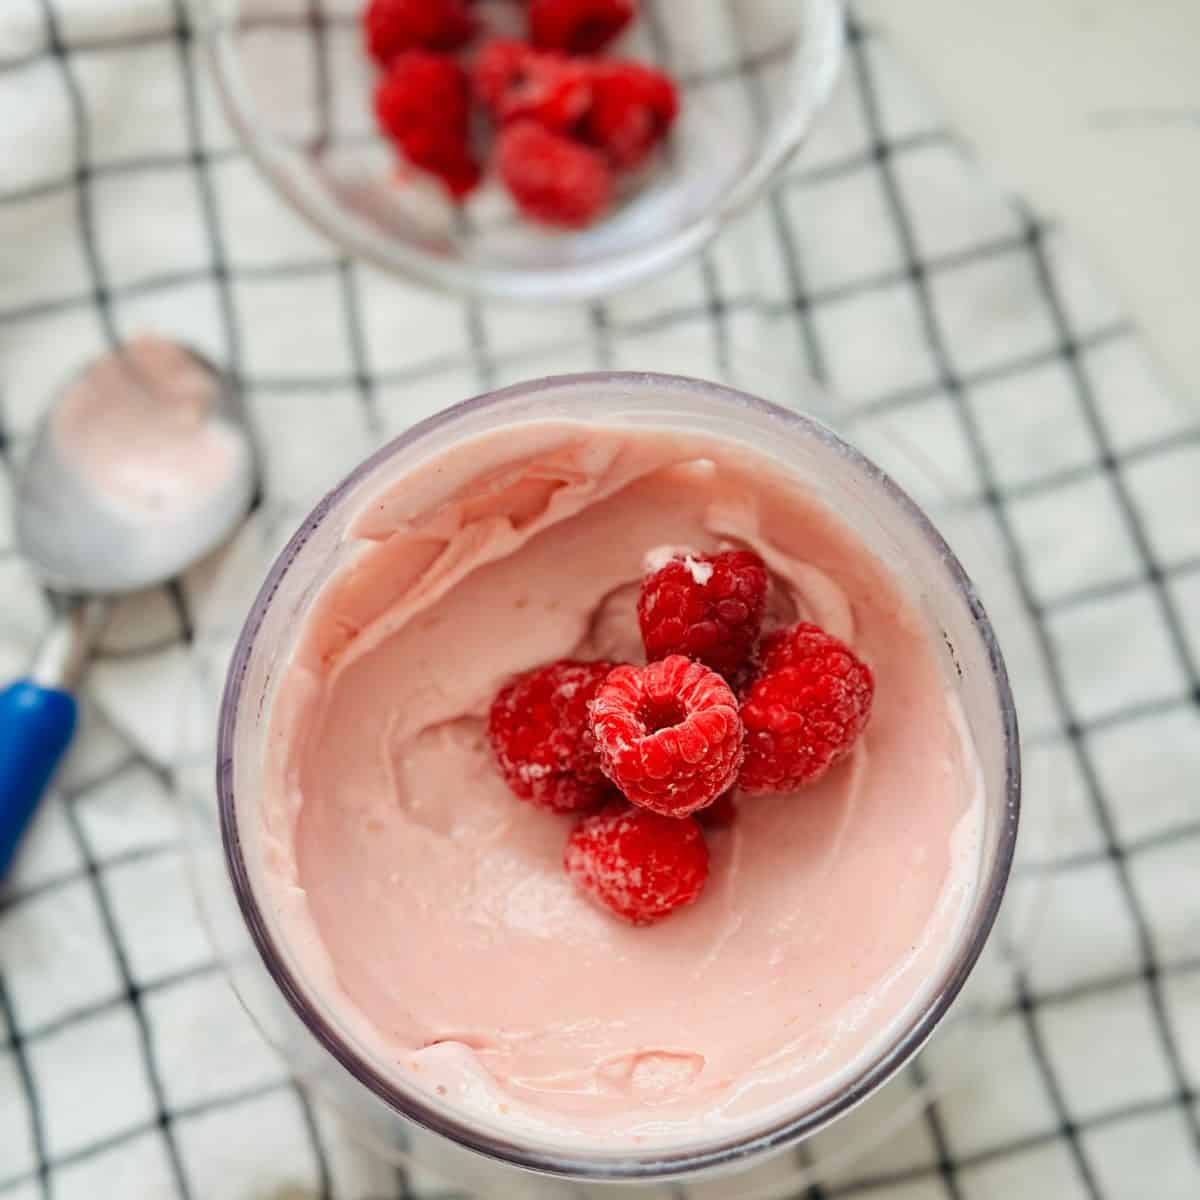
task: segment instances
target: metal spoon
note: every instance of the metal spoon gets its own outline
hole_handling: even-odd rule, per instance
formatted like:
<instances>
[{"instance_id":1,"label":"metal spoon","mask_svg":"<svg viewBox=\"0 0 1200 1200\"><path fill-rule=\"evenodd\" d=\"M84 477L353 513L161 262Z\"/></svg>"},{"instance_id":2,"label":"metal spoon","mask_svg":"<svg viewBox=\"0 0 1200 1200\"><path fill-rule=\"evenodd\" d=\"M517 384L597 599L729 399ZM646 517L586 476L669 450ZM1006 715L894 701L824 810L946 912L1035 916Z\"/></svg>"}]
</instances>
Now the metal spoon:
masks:
<instances>
[{"instance_id":1,"label":"metal spoon","mask_svg":"<svg viewBox=\"0 0 1200 1200\"><path fill-rule=\"evenodd\" d=\"M59 613L35 657L29 675L0 691L0 880L5 874L48 781L69 744L75 728L78 707L71 690L78 684L115 597L166 582L226 540L246 514L258 486L258 459L238 393L225 373L192 350L156 341L155 346L186 355L189 366L201 368L212 380L215 399L198 420L220 438L223 451L221 476L192 494L183 490L159 511L117 504L64 449L56 418L82 375L71 379L44 417L17 488L16 529L19 548L32 561L43 582L60 596ZM104 364L118 364L141 404L151 405L162 399L131 354L123 348Z\"/></svg>"}]
</instances>

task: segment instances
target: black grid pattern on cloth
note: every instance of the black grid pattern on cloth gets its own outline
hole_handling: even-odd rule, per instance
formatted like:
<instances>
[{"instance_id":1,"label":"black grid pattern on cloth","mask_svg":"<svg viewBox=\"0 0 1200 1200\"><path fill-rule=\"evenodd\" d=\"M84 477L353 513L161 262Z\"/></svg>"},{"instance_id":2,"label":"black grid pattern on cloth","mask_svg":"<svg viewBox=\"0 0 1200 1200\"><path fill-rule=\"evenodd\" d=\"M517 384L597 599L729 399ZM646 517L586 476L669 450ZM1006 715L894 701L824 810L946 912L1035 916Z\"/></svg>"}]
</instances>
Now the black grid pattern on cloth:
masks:
<instances>
[{"instance_id":1,"label":"black grid pattern on cloth","mask_svg":"<svg viewBox=\"0 0 1200 1200\"><path fill-rule=\"evenodd\" d=\"M1200 955L1181 949L1156 880L1178 878L1176 856L1200 847L1197 813L1168 814L1152 828L1131 828L1123 747L1178 735L1200 707L1200 546L1182 544L1152 480L1180 458L1200 465L1200 419L1138 430L1102 391L1112 365L1140 362L1137 332L1116 312L1081 312L1061 265L1062 233L1015 201L954 246L930 246L917 164L963 160L951 134L935 121L895 131L880 39L853 26L833 150L801 155L760 208L762 234L783 286L764 295L747 286L721 242L632 305L621 297L577 311L595 366L632 365L640 340L681 331L707 337L715 364L727 361L739 322L754 319L797 345L806 368L849 399L855 419L919 420L941 450L962 460L962 504L989 527L1013 570L1046 691L1046 710L1028 725L1027 750L1058 756L1078 786L1077 841L1052 860L1022 867L1054 876L1057 903L1081 921L1096 902L1128 931L1124 957L1023 970L1004 1014L1031 1064L1026 1081L1041 1123L979 1142L979 1127L947 1102L925 1111L915 1161L807 1189L812 1200L854 1195L990 1197L1005 1179L1032 1195L1134 1196L1118 1161L1132 1128L1170 1148L1172 1179L1200 1179L1199 1049L1184 1034L1200 997ZM63 103L71 139L53 173L0 189L0 224L58 204L78 251L63 280L30 296L0 281L0 366L19 355L20 345L71 328L85 350L130 334L152 312L195 301L168 331L202 342L241 379L259 421L316 392L347 398L363 449L414 417L394 404L397 392L482 389L512 377L553 343L516 340L493 307L408 296L408 303L437 308L438 344L395 360L382 354L372 319L381 307L379 277L306 237L274 261L242 261L229 183L246 159L220 132L184 0L146 0L143 22L120 34L75 31L71 0L20 0L32 19L14 52L0 40L0 88L36 75ZM259 1131L264 1195L282 1153L290 1165L279 1177L321 1197L440 1196L401 1172L363 1192L341 1181L339 1136L276 1066L264 1063L187 1095L178 1081L179 1011L210 1002L220 969L196 944L163 949L141 930L150 889L180 875L178 839L150 820L169 783L155 759L110 728L96 753L66 772L33 836L37 846L0 899L0 1110L16 1133L0 1129L0 1196L59 1196L106 1163L144 1172L164 1198L216 1196L204 1162L239 1127ZM166 55L178 84L177 145L103 158L88 102L93 68L133 51ZM193 262L147 253L146 270L131 273L112 243L110 188L169 182L187 196L202 250ZM254 343L254 294L306 305L317 296L332 319L327 360L290 365ZM97 947L63 998L38 992L36 970L15 969L9 956L76 914L95 926ZM147 662L187 641L191 627L187 583L163 589L148 618L101 650L102 663ZM1063 418L1063 456L1025 465L1004 441L1005 405L1036 380ZM833 242L857 267L839 276L807 236L841 202L878 204L879 260L858 270L853 246ZM1095 499L1112 528L1114 573L1090 560L1067 573L1036 535ZM1027 280L1012 344L996 348L956 318L964 302L989 298L988 271ZM1087 633L1146 639L1145 675L1111 693L1088 663ZM900 382L878 386L847 359L846 334L857 327L896 328ZM1087 1060L1104 1048L1081 1047L1072 1029L1116 1029L1134 1039L1107 1067L1122 1076L1123 1055L1153 1063L1099 1096ZM0 440L5 476L36 415L4 367ZM109 1045L121 1076L74 1104L63 1062ZM147 816L146 834L123 842L113 831L126 803ZM302 501L269 477L264 502L287 514ZM762 72L746 72L746 102L762 110ZM669 57L660 11L650 12L649 33ZM43 599L26 587L34 619ZM20 571L7 544L0 562Z\"/></svg>"}]
</instances>

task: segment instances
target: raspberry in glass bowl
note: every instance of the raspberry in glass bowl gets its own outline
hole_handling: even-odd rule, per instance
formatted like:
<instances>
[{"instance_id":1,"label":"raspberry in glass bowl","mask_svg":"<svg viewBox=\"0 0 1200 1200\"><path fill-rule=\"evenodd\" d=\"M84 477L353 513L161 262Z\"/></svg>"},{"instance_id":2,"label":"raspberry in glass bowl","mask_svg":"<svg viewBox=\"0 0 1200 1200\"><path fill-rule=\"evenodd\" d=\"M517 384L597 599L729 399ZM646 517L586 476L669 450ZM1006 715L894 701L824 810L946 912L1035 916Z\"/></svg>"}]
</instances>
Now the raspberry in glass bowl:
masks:
<instances>
[{"instance_id":1,"label":"raspberry in glass bowl","mask_svg":"<svg viewBox=\"0 0 1200 1200\"><path fill-rule=\"evenodd\" d=\"M286 202L341 248L400 276L464 295L549 301L605 295L666 269L703 246L756 197L804 140L831 92L842 57L843 17L839 0L711 0L688 5L601 4L582 21L577 1L402 4L410 23L380 19L363 28L369 0L331 0L315 15L311 0L200 0L202 23L218 88L233 126L255 162ZM449 96L458 84L434 81L421 55L460 63L468 83L483 88L464 125L458 100L444 102L441 126L412 125L413 93L401 82L380 97L381 73L397 47L414 61L399 72ZM489 36L537 37L548 56L584 53L597 63L581 99L578 83L542 67L525 68L515 101L498 60L479 82L470 78L486 48ZM676 95L664 99L660 83L609 63L638 63L672 81ZM564 197L554 190L564 164L584 180ZM477 129L493 120L505 155Z\"/></svg>"}]
</instances>

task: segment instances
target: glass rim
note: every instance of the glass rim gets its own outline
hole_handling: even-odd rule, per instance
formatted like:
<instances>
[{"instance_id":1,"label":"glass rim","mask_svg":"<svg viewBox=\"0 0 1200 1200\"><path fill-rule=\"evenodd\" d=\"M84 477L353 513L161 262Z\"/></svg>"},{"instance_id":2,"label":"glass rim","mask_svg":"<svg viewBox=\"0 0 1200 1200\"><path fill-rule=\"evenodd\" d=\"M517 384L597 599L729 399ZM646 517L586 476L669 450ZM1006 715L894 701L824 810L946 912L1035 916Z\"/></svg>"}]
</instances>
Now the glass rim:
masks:
<instances>
[{"instance_id":1,"label":"glass rim","mask_svg":"<svg viewBox=\"0 0 1200 1200\"><path fill-rule=\"evenodd\" d=\"M813 1133L866 1099L920 1050L961 992L989 937L1006 891L1014 855L1020 814L1021 762L1017 716L1006 665L990 620L972 580L927 514L889 474L822 422L724 384L661 372L600 371L550 376L514 384L466 399L417 423L370 455L318 502L273 562L254 600L231 657L222 694L218 724L216 782L220 829L226 865L240 912L266 970L298 1019L340 1066L396 1114L471 1151L500 1162L549 1175L592 1182L654 1180L715 1168L790 1145ZM475 1126L468 1117L445 1113L386 1077L357 1053L317 1010L278 950L249 877L238 826L233 783L234 743L244 681L255 642L279 585L306 542L337 504L391 457L453 424L486 409L556 390L584 399L598 387L615 385L633 392L666 389L682 396L689 391L773 418L819 440L895 503L939 556L951 584L966 607L985 650L1004 743L1004 809L995 848L981 868L979 894L984 900L932 992L890 1043L863 1066L846 1085L798 1114L775 1119L768 1128L709 1147L588 1153L527 1146Z\"/></svg>"},{"instance_id":2,"label":"glass rim","mask_svg":"<svg viewBox=\"0 0 1200 1200\"><path fill-rule=\"evenodd\" d=\"M519 300L538 303L599 298L663 272L702 249L763 193L770 181L802 145L829 100L845 59L846 19L843 0L794 0L798 14L814 31L797 50L796 64L806 81L803 95L778 122L757 160L709 210L697 213L669 235L589 262L573 261L543 268L487 266L445 259L376 231L291 179L285 161L288 150L279 139L264 135L229 39L229 18L243 0L198 0L206 20L203 27L206 56L223 111L252 162L285 202L312 227L338 247L379 268L447 293L483 300Z\"/></svg>"}]
</instances>

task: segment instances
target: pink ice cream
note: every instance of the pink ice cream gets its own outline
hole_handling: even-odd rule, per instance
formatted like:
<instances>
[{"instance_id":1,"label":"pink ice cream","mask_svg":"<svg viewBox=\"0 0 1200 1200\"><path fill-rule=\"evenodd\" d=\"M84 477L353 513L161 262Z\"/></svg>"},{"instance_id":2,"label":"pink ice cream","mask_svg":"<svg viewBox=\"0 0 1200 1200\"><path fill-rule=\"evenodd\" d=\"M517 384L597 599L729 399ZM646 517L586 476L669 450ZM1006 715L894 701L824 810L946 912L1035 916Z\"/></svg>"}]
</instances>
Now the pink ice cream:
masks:
<instances>
[{"instance_id":1,"label":"pink ice cream","mask_svg":"<svg viewBox=\"0 0 1200 1200\"><path fill-rule=\"evenodd\" d=\"M171 515L173 510L195 506L201 498L217 493L228 484L244 452L237 436L224 425L216 411L222 388L215 373L178 344L146 334L133 339L89 367L64 396L54 415L53 434L58 452L105 501L120 508L124 514L152 518Z\"/></svg>"},{"instance_id":2,"label":"pink ice cream","mask_svg":"<svg viewBox=\"0 0 1200 1200\"><path fill-rule=\"evenodd\" d=\"M978 763L923 619L890 573L844 524L770 462L736 445L676 432L535 423L471 441L424 465L364 507L351 532L360 541L353 562L328 581L306 618L295 653L274 691L261 827L275 920L321 1000L386 1072L475 1118L557 1142L593 1147L688 1141L742 1130L829 1092L908 1021L958 937L977 876L983 813ZM754 547L773 570L770 622L813 620L852 645L878 681L873 718L850 760L798 795L742 799L734 827L711 833L711 882L697 903L651 928L629 928L576 893L560 866L570 822L516 801L494 769L482 721L495 691L512 674L563 656L642 659L633 606L645 562L673 549L709 552L731 545Z\"/></svg>"}]
</instances>

